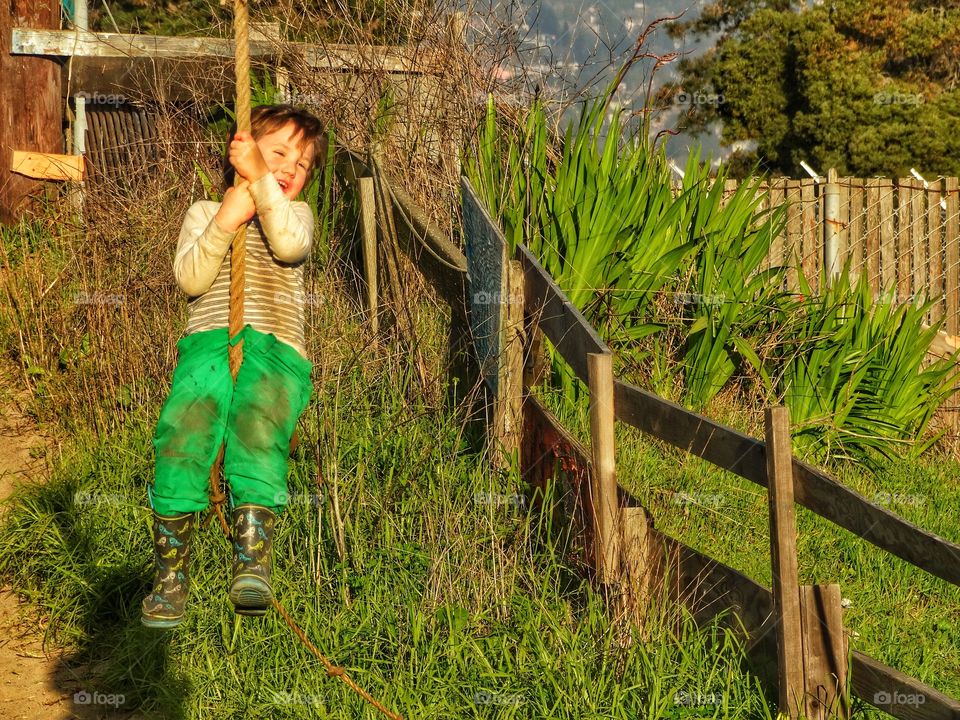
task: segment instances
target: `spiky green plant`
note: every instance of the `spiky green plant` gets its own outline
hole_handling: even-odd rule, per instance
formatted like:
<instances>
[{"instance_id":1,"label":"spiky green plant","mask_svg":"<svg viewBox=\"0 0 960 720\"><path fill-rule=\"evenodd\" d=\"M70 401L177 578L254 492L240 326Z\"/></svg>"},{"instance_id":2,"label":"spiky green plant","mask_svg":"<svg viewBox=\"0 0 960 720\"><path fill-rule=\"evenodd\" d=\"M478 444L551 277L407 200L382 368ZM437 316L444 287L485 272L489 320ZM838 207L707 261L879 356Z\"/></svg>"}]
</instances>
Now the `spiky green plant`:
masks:
<instances>
[{"instance_id":1,"label":"spiky green plant","mask_svg":"<svg viewBox=\"0 0 960 720\"><path fill-rule=\"evenodd\" d=\"M723 192L726 173L723 167L711 182L701 168L698 153L689 155L683 186L698 185L696 216L689 228L696 251L683 305L690 307L684 358L686 403L698 408L703 407L730 379L738 365L749 364L770 387L756 348L757 331L766 325L771 307L777 307L783 298L780 288L784 267L773 267L758 272L760 265L769 253L771 242L785 227L785 211L782 206L768 210L759 210L765 195L758 192L761 179L742 183L724 204Z\"/></svg>"},{"instance_id":2,"label":"spiky green plant","mask_svg":"<svg viewBox=\"0 0 960 720\"><path fill-rule=\"evenodd\" d=\"M919 442L935 411L950 393L956 378L956 356L931 363L925 361L940 324L924 329L924 317L931 303L898 304L887 294L874 301L865 276L852 283L847 267L838 279L815 296L805 278L799 273L802 295L808 299L797 303L787 315L783 342L773 353L777 389L790 409L793 431L800 444L822 457L839 456L870 462L873 452L888 456L897 445L917 452L929 447L936 437Z\"/></svg>"}]
</instances>

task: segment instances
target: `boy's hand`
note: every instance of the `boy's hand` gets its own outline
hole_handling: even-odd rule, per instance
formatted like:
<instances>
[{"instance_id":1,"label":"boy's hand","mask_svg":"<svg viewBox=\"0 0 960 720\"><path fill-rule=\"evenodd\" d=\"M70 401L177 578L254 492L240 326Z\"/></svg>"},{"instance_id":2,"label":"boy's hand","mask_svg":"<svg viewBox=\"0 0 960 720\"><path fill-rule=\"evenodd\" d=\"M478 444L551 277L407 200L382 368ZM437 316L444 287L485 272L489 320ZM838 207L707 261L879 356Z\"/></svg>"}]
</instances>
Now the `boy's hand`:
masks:
<instances>
[{"instance_id":1,"label":"boy's hand","mask_svg":"<svg viewBox=\"0 0 960 720\"><path fill-rule=\"evenodd\" d=\"M222 204L214 219L222 229L228 232L235 232L243 225L253 219L256 212L256 207L252 196L249 191L249 182L244 179L238 186L227 188Z\"/></svg>"},{"instance_id":2,"label":"boy's hand","mask_svg":"<svg viewBox=\"0 0 960 720\"><path fill-rule=\"evenodd\" d=\"M269 172L268 168L257 144L250 132L237 132L230 143L228 151L228 159L241 178L250 182L254 182Z\"/></svg>"}]
</instances>

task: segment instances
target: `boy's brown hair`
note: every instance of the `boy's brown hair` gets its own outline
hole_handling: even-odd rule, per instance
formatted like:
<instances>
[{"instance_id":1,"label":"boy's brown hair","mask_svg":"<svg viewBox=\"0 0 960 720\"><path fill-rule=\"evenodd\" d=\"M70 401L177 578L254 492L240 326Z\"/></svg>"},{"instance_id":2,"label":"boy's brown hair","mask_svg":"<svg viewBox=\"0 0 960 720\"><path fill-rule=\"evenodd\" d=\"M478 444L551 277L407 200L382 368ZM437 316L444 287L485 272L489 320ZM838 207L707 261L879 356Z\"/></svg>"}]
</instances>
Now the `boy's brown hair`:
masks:
<instances>
[{"instance_id":1,"label":"boy's brown hair","mask_svg":"<svg viewBox=\"0 0 960 720\"><path fill-rule=\"evenodd\" d=\"M308 111L288 104L277 104L275 105L261 105L251 110L251 133L255 141L292 121L301 134L299 145L301 151L312 145L314 152L313 158L304 187L309 186L316 168L325 166L328 149L327 133L320 120ZM234 184L235 170L225 155L223 162L224 176L227 188ZM227 141L227 147L237 131L235 122L230 131Z\"/></svg>"}]
</instances>

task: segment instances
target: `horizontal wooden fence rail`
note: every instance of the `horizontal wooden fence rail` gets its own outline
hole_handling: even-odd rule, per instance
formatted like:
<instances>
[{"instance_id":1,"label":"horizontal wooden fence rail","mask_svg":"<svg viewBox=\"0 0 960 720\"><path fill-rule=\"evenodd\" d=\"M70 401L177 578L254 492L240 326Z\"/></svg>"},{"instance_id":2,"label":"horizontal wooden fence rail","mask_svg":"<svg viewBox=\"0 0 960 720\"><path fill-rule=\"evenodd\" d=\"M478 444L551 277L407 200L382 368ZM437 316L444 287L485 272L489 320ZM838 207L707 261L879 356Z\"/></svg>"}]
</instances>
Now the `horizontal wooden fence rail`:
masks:
<instances>
[{"instance_id":1,"label":"horizontal wooden fence rail","mask_svg":"<svg viewBox=\"0 0 960 720\"><path fill-rule=\"evenodd\" d=\"M944 580L960 586L960 546L919 528L843 485L828 474L794 458L793 467L796 502L869 542ZM632 385L616 380L615 385L615 410L617 418L665 442L762 486L767 487L766 449L763 442Z\"/></svg>"}]
</instances>

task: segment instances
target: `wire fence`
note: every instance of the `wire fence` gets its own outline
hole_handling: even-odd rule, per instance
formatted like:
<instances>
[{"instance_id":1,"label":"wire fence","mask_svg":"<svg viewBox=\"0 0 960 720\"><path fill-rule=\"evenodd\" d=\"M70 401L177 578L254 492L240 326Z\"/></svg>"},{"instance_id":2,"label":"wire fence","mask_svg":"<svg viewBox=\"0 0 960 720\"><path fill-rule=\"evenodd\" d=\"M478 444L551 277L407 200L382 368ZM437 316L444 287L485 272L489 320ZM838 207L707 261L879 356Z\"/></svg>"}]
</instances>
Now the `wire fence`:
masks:
<instances>
[{"instance_id":1,"label":"wire fence","mask_svg":"<svg viewBox=\"0 0 960 720\"><path fill-rule=\"evenodd\" d=\"M839 191L838 256L841 268L849 259L852 276L867 275L873 293L890 292L895 301L905 302L920 299L933 301L927 317L928 324L944 319L944 330L951 335L960 334L960 191L957 178L940 178L929 183L912 178L862 178L840 177L837 181ZM778 265L787 265L786 290L798 290L797 267L816 288L824 274L825 183L812 179L774 178L761 183L757 191L764 194L760 207L766 209L787 203L786 224L782 233L774 239L770 254L760 269ZM726 180L723 197L728 198L737 190L740 180Z\"/></svg>"}]
</instances>

